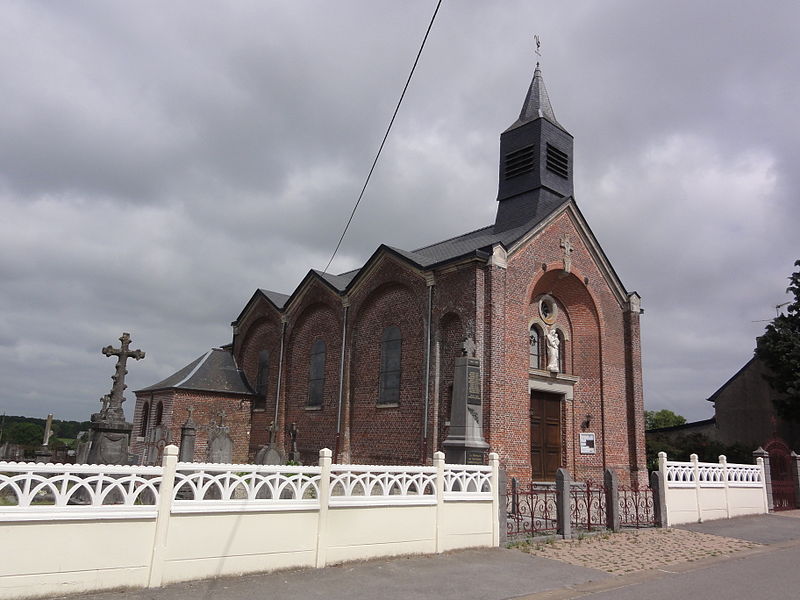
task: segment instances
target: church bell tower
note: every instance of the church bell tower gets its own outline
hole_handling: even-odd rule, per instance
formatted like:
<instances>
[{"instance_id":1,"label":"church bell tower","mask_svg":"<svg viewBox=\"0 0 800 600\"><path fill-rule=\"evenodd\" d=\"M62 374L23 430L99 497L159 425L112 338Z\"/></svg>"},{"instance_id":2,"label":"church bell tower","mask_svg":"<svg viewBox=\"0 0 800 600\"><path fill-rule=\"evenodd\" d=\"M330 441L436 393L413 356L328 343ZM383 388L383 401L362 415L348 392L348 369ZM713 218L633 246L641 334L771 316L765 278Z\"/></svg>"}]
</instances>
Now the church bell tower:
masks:
<instances>
[{"instance_id":1,"label":"church bell tower","mask_svg":"<svg viewBox=\"0 0 800 600\"><path fill-rule=\"evenodd\" d=\"M498 208L494 229L498 233L523 225L544 211L553 208L567 197L573 196L573 138L556 120L538 63L518 119L505 131L501 134L500 145Z\"/></svg>"}]
</instances>

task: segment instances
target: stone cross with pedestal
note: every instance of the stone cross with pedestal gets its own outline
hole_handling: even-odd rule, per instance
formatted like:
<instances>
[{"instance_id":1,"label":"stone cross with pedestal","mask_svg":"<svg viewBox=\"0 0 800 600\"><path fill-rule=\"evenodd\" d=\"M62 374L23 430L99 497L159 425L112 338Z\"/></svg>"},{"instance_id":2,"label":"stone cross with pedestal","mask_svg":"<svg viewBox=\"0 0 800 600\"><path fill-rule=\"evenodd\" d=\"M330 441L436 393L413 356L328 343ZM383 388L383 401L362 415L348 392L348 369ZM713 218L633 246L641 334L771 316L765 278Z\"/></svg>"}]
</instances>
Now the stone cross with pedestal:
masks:
<instances>
[{"instance_id":1,"label":"stone cross with pedestal","mask_svg":"<svg viewBox=\"0 0 800 600\"><path fill-rule=\"evenodd\" d=\"M129 464L128 446L133 425L125 420L122 404L125 400L123 393L127 386L125 380L127 359L142 360L146 354L140 350L130 350L130 333L124 332L120 338L121 346L117 350L110 345L102 348L102 352L106 357L116 356L117 360L111 393L101 398L102 409L91 416L90 437L90 446L87 460L88 464Z\"/></svg>"}]
</instances>

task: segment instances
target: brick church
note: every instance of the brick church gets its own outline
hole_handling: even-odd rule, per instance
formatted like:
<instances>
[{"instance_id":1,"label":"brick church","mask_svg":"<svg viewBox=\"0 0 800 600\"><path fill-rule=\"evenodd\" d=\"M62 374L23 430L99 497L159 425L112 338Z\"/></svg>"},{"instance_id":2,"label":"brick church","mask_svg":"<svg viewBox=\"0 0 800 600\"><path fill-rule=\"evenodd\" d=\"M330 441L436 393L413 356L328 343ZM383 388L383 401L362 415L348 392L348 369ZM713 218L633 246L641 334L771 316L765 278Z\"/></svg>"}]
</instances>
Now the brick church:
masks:
<instances>
[{"instance_id":1,"label":"brick church","mask_svg":"<svg viewBox=\"0 0 800 600\"><path fill-rule=\"evenodd\" d=\"M600 479L603 467L613 467L625 478L642 481L646 478L640 345L640 297L627 291L592 233L573 196L573 137L556 119L538 64L518 118L501 136L496 220L482 228L411 251L381 244L360 269L337 275L311 270L291 294L257 289L234 322L232 343L210 351L165 380L137 392L132 449L145 462L154 462L163 443L179 443L188 426L195 428L194 460L213 459L210 437L223 430L229 438L228 461L251 461L268 445L282 455L314 463L321 447L332 448L337 463L424 464L448 441L459 384L455 375L459 358L468 355L476 367L470 390L478 399L469 408L484 450L498 452L509 476L551 481L558 466L568 467L575 479Z\"/></svg>"}]
</instances>

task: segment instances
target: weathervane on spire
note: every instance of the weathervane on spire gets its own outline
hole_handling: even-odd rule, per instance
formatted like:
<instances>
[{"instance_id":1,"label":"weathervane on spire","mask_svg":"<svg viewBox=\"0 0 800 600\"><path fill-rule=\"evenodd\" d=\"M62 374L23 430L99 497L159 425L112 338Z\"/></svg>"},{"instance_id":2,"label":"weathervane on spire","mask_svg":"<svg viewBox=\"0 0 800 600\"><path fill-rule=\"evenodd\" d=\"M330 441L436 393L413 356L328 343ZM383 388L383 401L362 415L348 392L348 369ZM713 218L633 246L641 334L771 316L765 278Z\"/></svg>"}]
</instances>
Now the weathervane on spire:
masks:
<instances>
[{"instance_id":1,"label":"weathervane on spire","mask_svg":"<svg viewBox=\"0 0 800 600\"><path fill-rule=\"evenodd\" d=\"M534 35L535 46L536 44L535 53L540 59L542 55L540 50L541 44L538 34ZM537 67L539 66L539 62L537 60Z\"/></svg>"}]
</instances>

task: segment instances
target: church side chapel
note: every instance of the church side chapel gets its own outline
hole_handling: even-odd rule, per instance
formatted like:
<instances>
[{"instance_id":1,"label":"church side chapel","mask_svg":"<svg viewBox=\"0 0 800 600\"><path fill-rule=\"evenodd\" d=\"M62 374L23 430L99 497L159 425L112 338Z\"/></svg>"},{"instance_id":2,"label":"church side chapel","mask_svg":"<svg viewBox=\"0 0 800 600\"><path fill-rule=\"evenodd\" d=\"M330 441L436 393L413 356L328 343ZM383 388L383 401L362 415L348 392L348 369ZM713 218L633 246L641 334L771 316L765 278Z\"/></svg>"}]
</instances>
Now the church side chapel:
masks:
<instances>
[{"instance_id":1,"label":"church side chapel","mask_svg":"<svg viewBox=\"0 0 800 600\"><path fill-rule=\"evenodd\" d=\"M575 480L601 480L604 467L613 467L624 481L646 482L640 340L640 297L626 290L586 222L573 197L573 137L556 119L538 63L518 118L501 136L496 220L485 227L411 251L381 244L360 269L337 275L311 270L290 295L259 288L233 323L233 342L204 356L162 382L136 392L134 450L145 463L157 461L160 439L168 430L172 443L181 443L182 426L190 421L195 430L192 446L182 450L182 459L316 463L320 448L332 448L335 463L430 464L434 451L445 450L448 462L484 463L489 451L497 452L507 474L524 480L553 481L557 467L567 467ZM231 443L224 447L208 442L221 426Z\"/></svg>"}]
</instances>

